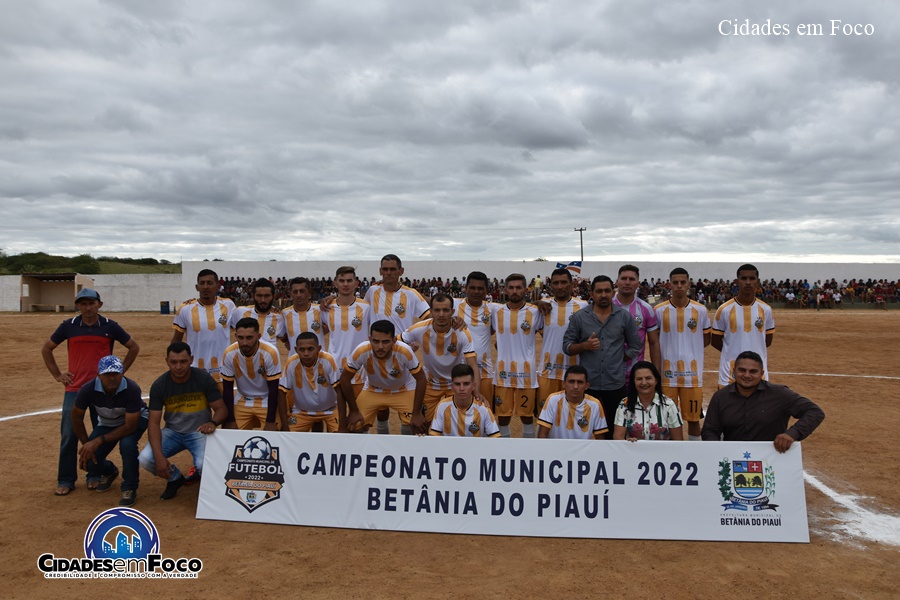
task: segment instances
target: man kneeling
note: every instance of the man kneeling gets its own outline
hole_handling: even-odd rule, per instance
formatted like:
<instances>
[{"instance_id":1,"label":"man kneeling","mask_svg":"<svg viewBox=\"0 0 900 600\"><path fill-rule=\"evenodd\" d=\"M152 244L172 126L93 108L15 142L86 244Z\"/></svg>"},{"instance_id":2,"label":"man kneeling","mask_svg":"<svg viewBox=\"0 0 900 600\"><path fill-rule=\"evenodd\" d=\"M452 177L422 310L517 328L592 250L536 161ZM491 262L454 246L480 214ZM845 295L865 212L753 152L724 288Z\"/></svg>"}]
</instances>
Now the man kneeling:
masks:
<instances>
[{"instance_id":1,"label":"man kneeling","mask_svg":"<svg viewBox=\"0 0 900 600\"><path fill-rule=\"evenodd\" d=\"M164 500L174 498L179 488L185 484L185 477L176 466L169 463L168 459L183 450L190 452L196 471L202 472L206 436L215 432L217 427L226 420L228 412L218 386L213 378L206 370L191 367L192 359L190 346L183 342L173 342L166 350L166 363L169 370L154 381L150 389L148 437L149 443L141 452L139 460L143 468L167 480L166 487L160 498ZM166 427L160 428L163 411L165 415ZM210 418L210 407L215 413Z\"/></svg>"},{"instance_id":2,"label":"man kneeling","mask_svg":"<svg viewBox=\"0 0 900 600\"><path fill-rule=\"evenodd\" d=\"M437 406L434 418L431 423L430 435L439 436L481 437L500 437L499 428L490 409L475 400L475 395L478 390L476 386L474 369L467 363L453 365L451 373L452 398L444 397Z\"/></svg>"}]
</instances>

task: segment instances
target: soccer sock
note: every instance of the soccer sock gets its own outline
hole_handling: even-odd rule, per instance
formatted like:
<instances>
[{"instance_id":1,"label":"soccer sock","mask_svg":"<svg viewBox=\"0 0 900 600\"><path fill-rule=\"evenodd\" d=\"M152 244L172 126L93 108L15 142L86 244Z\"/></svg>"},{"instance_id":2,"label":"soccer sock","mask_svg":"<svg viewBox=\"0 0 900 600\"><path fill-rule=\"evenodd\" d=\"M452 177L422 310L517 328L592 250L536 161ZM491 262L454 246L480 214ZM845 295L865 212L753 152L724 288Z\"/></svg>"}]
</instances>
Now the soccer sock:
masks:
<instances>
[{"instance_id":1,"label":"soccer sock","mask_svg":"<svg viewBox=\"0 0 900 600\"><path fill-rule=\"evenodd\" d=\"M522 429L522 438L534 438L535 434L534 424L532 423L524 424L523 422Z\"/></svg>"},{"instance_id":2,"label":"soccer sock","mask_svg":"<svg viewBox=\"0 0 900 600\"><path fill-rule=\"evenodd\" d=\"M688 438L689 441L700 441L703 439L699 436L689 435Z\"/></svg>"},{"instance_id":3,"label":"soccer sock","mask_svg":"<svg viewBox=\"0 0 900 600\"><path fill-rule=\"evenodd\" d=\"M510 438L510 426L508 425L499 425L499 429L500 431L501 437L506 438Z\"/></svg>"},{"instance_id":4,"label":"soccer sock","mask_svg":"<svg viewBox=\"0 0 900 600\"><path fill-rule=\"evenodd\" d=\"M401 425L400 430L400 434L403 435L412 435L410 426L408 425ZM378 432L381 433L381 431Z\"/></svg>"},{"instance_id":5,"label":"soccer sock","mask_svg":"<svg viewBox=\"0 0 900 600\"><path fill-rule=\"evenodd\" d=\"M377 420L377 433L380 435L386 435L390 433L389 421L383 421Z\"/></svg>"}]
</instances>

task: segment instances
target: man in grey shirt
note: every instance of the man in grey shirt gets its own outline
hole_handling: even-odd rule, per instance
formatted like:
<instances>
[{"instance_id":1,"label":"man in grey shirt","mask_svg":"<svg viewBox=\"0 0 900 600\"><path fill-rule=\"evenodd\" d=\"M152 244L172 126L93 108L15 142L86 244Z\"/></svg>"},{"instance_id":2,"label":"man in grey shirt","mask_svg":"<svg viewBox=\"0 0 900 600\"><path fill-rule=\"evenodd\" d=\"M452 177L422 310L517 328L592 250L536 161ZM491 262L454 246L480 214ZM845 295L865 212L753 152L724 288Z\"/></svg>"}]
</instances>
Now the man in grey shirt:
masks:
<instances>
[{"instance_id":1,"label":"man in grey shirt","mask_svg":"<svg viewBox=\"0 0 900 600\"><path fill-rule=\"evenodd\" d=\"M613 304L612 299L614 294L613 283L609 276L599 275L593 279L591 287L592 302L590 306L573 314L563 339L563 351L570 356L579 356L580 364L587 369L590 386L586 394L600 400L607 419L611 419L615 414L618 405L626 395L625 361L641 353L643 346L636 324L627 311ZM611 440L611 432L606 437Z\"/></svg>"}]
</instances>

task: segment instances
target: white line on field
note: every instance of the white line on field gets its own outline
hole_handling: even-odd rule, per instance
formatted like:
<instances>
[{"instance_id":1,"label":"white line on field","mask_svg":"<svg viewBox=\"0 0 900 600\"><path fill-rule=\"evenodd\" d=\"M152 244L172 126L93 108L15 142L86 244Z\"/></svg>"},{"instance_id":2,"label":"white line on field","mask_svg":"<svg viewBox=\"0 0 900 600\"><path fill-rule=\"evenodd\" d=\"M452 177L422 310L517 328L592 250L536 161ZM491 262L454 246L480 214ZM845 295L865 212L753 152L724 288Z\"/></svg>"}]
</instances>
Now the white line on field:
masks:
<instances>
[{"instance_id":1,"label":"white line on field","mask_svg":"<svg viewBox=\"0 0 900 600\"><path fill-rule=\"evenodd\" d=\"M843 508L846 512L835 516L838 520L834 527L848 535L890 545L900 546L900 517L872 511L860 505L857 501L866 497L861 496L842 494L828 487L817 478L809 473L804 473L805 481Z\"/></svg>"},{"instance_id":2,"label":"white line on field","mask_svg":"<svg viewBox=\"0 0 900 600\"><path fill-rule=\"evenodd\" d=\"M15 415L0 417L0 422L3 422L27 417L36 416L55 413L60 413L62 410L62 408L57 408L53 409L49 409L40 411L26 413ZM149 399L149 395L145 395L141 397L145 401Z\"/></svg>"}]
</instances>

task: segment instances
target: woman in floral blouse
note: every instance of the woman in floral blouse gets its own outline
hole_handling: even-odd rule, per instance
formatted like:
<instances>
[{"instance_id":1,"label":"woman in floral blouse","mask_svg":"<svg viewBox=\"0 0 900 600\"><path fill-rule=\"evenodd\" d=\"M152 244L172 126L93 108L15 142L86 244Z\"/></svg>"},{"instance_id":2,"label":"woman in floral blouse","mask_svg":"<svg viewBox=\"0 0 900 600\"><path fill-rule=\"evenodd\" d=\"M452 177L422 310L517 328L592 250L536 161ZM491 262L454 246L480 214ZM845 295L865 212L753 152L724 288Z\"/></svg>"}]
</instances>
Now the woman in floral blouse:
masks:
<instances>
[{"instance_id":1,"label":"woman in floral blouse","mask_svg":"<svg viewBox=\"0 0 900 600\"><path fill-rule=\"evenodd\" d=\"M660 374L654 365L646 360L635 364L630 375L627 398L623 399L617 409L614 421L615 426L613 439L635 442L640 439L653 440L683 440L681 413L676 404L662 393Z\"/></svg>"}]
</instances>

